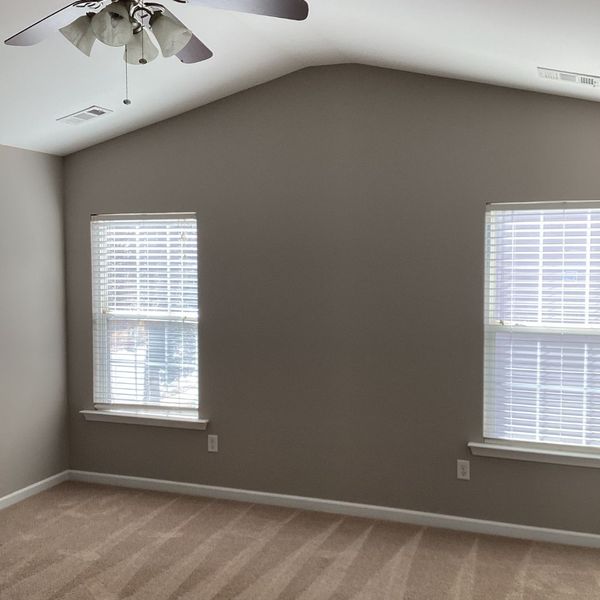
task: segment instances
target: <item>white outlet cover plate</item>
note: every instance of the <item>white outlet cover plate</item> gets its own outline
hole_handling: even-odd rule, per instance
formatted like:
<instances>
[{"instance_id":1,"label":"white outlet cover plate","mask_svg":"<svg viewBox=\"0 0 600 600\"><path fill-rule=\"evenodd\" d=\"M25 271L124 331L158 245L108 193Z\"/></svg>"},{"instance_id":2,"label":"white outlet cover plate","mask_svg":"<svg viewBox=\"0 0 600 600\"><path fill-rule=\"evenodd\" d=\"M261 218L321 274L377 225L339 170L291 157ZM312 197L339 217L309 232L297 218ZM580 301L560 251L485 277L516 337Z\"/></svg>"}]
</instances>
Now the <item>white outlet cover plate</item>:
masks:
<instances>
[{"instance_id":1,"label":"white outlet cover plate","mask_svg":"<svg viewBox=\"0 0 600 600\"><path fill-rule=\"evenodd\" d=\"M457 460L457 479L462 480L470 480L470 461L466 460Z\"/></svg>"}]
</instances>

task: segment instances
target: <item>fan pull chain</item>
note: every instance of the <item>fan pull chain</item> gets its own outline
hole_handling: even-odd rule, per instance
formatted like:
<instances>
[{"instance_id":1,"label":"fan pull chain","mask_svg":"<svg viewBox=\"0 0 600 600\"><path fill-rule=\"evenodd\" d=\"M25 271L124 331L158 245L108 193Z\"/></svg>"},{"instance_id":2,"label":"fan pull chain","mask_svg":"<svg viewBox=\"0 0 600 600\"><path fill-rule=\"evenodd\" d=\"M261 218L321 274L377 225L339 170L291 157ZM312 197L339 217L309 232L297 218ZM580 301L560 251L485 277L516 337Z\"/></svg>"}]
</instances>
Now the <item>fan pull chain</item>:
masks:
<instances>
[{"instance_id":1,"label":"fan pull chain","mask_svg":"<svg viewBox=\"0 0 600 600\"><path fill-rule=\"evenodd\" d=\"M125 48L125 92L126 90L125 98L122 102L126 105L131 105L131 100L129 99L129 95L128 72L128 45L126 45Z\"/></svg>"},{"instance_id":2,"label":"fan pull chain","mask_svg":"<svg viewBox=\"0 0 600 600\"><path fill-rule=\"evenodd\" d=\"M143 17L142 16L141 27L141 57L139 61L139 63L144 65L147 64L147 59L145 58L144 51L144 37L145 29ZM144 1L142 0L141 4L142 8L142 12L145 7L144 6Z\"/></svg>"},{"instance_id":3,"label":"fan pull chain","mask_svg":"<svg viewBox=\"0 0 600 600\"><path fill-rule=\"evenodd\" d=\"M140 64L147 64L147 61L144 55L144 28L142 25L142 30L140 34L142 36L141 39L141 56L140 61L139 59Z\"/></svg>"}]
</instances>

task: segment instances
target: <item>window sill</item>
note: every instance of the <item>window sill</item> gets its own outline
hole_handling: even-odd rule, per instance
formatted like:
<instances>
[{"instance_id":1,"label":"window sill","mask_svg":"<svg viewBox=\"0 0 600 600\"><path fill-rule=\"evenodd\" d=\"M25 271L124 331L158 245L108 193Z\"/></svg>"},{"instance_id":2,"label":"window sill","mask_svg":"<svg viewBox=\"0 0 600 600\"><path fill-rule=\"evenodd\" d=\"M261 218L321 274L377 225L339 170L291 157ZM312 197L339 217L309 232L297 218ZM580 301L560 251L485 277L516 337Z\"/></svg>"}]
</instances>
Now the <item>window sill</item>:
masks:
<instances>
[{"instance_id":1,"label":"window sill","mask_svg":"<svg viewBox=\"0 0 600 600\"><path fill-rule=\"evenodd\" d=\"M113 410L108 411L98 410L83 410L79 412L89 421L139 425L172 428L199 430L206 430L209 421L204 419L192 419L183 417L146 415L139 413L125 412L121 412Z\"/></svg>"},{"instance_id":2,"label":"window sill","mask_svg":"<svg viewBox=\"0 0 600 600\"><path fill-rule=\"evenodd\" d=\"M520 445L508 443L486 441L488 442L471 442L467 444L472 454L477 456L544 463L585 467L600 468L600 453L592 451L582 451L567 449L559 449L555 447L545 448L537 446L524 444Z\"/></svg>"}]
</instances>

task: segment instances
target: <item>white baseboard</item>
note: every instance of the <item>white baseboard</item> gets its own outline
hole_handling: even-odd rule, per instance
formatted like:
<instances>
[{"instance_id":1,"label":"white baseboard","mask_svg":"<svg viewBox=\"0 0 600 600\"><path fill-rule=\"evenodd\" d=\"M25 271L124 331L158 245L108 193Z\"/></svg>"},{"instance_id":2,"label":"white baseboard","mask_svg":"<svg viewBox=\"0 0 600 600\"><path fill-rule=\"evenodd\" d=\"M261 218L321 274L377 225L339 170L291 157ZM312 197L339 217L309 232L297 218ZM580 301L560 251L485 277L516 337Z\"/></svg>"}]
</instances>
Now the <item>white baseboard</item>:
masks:
<instances>
[{"instance_id":1,"label":"white baseboard","mask_svg":"<svg viewBox=\"0 0 600 600\"><path fill-rule=\"evenodd\" d=\"M57 474L0 498L0 510L6 508L58 485L70 479L70 471L64 471Z\"/></svg>"},{"instance_id":2,"label":"white baseboard","mask_svg":"<svg viewBox=\"0 0 600 600\"><path fill-rule=\"evenodd\" d=\"M596 548L600 548L600 535L580 532L553 529L463 517L380 506L264 492L138 477L72 470L62 472L22 489L0 498L0 510L8 507L68 480L140 489L271 505L306 510L310 510L365 518L392 521L428 527L435 527L481 534Z\"/></svg>"},{"instance_id":3,"label":"white baseboard","mask_svg":"<svg viewBox=\"0 0 600 600\"><path fill-rule=\"evenodd\" d=\"M488 535L492 535L551 543L600 548L600 535L580 532L553 529L485 520L372 505L263 492L129 476L71 470L69 474L69 480L148 490L272 505L298 509L318 511L365 518L398 522L428 527L434 527Z\"/></svg>"}]
</instances>

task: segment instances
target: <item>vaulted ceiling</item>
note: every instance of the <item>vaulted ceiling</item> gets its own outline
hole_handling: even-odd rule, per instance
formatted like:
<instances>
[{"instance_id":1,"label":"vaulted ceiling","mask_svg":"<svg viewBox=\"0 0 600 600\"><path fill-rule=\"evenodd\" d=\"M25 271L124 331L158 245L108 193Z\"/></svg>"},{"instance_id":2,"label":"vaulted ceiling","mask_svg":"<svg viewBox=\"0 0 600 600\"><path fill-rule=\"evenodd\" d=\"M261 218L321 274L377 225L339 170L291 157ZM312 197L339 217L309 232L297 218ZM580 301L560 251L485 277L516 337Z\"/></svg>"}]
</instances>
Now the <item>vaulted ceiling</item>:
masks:
<instances>
[{"instance_id":1,"label":"vaulted ceiling","mask_svg":"<svg viewBox=\"0 0 600 600\"><path fill-rule=\"evenodd\" d=\"M27 48L0 46L0 144L64 155L183 112L308 66L341 63L360 63L600 101L600 88L539 78L537 66L600 75L600 3L589 0L385 0L309 0L311 11L307 21L290 21L181 4L170 0L163 1L215 53L212 59L191 66L172 58L130 68L130 107L121 103L125 95L125 64L122 60L122 49L96 44L91 59L78 52L58 32L38 45ZM30 0L26 2L4 0L0 6L0 38L6 38L66 4L67 0ZM56 122L58 118L96 104L115 112L77 127Z\"/></svg>"}]
</instances>

